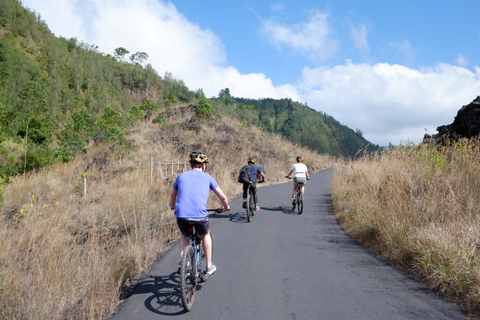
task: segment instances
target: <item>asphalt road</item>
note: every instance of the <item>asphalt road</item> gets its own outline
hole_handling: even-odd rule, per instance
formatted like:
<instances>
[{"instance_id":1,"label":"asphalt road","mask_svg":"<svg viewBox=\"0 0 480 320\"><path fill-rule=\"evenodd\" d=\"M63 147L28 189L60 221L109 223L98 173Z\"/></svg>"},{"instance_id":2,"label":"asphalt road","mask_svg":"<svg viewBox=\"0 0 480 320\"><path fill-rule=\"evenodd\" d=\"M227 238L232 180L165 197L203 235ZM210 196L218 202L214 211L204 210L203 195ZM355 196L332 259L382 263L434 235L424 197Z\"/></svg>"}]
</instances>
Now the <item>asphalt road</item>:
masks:
<instances>
[{"instance_id":1,"label":"asphalt road","mask_svg":"<svg viewBox=\"0 0 480 320\"><path fill-rule=\"evenodd\" d=\"M112 320L136 319L167 319L173 317L183 319L356 319L465 319L466 315L456 305L428 292L426 287L410 278L406 273L391 266L381 258L361 246L347 235L334 216L330 191L330 181L333 171L327 170L312 175L306 186L304 212L301 216L291 210L291 181L258 188L260 209L251 222L247 223L245 210L241 208L241 199L232 201L230 213L211 215L211 225L214 243L214 262L217 266L217 272L198 287L193 308L190 312L184 312L180 300L180 290L176 270L179 258L177 244L161 258L156 266L140 284L131 296L123 302Z\"/></svg>"}]
</instances>

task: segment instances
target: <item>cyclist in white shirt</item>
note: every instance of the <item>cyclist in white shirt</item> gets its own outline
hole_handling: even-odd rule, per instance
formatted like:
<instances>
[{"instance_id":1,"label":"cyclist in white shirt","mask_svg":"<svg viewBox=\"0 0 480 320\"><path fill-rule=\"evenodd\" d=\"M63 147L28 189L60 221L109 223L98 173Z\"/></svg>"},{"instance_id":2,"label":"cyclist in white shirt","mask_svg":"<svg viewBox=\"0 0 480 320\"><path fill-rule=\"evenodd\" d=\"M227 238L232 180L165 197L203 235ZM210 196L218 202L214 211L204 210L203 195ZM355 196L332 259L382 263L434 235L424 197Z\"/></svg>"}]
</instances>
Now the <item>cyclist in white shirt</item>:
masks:
<instances>
[{"instance_id":1,"label":"cyclist in white shirt","mask_svg":"<svg viewBox=\"0 0 480 320\"><path fill-rule=\"evenodd\" d=\"M303 160L302 156L297 156L296 159L297 163L293 165L290 171L286 177L286 178L290 178L290 174L294 173L294 182L292 196L292 205L295 205L296 199L295 200L296 190L297 188L299 183L301 184L302 192L304 192L304 185L306 182L306 180L309 180L309 176L307 167L304 163L303 165Z\"/></svg>"}]
</instances>

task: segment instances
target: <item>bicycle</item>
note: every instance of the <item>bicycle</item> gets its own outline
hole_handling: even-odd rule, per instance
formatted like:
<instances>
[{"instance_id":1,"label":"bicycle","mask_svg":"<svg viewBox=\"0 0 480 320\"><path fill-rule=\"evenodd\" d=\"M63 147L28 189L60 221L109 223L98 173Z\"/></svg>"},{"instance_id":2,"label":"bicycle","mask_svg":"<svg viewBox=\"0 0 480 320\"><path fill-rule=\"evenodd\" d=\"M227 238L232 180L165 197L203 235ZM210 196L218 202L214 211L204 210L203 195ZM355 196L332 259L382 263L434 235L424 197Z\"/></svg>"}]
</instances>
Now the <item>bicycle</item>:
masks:
<instances>
[{"instance_id":1,"label":"bicycle","mask_svg":"<svg viewBox=\"0 0 480 320\"><path fill-rule=\"evenodd\" d=\"M206 272L207 268L207 264L204 250L201 239L197 235L194 228L192 227L188 229L191 234L189 245L185 247L182 257L180 269L180 277L181 299L184 310L189 312L192 308L194 303L194 298L197 284L201 281L206 282L209 278L210 275ZM217 213L222 213L222 207L217 209L209 209L206 211L213 211Z\"/></svg>"},{"instance_id":2,"label":"bicycle","mask_svg":"<svg viewBox=\"0 0 480 320\"><path fill-rule=\"evenodd\" d=\"M294 202L292 210L295 210L295 206L297 207L297 211L300 216L303 212L303 206L304 192L302 191L302 187L306 184L304 183L298 183L296 191L295 200L295 204ZM287 178L292 179L294 179L295 178L289 177Z\"/></svg>"}]
</instances>

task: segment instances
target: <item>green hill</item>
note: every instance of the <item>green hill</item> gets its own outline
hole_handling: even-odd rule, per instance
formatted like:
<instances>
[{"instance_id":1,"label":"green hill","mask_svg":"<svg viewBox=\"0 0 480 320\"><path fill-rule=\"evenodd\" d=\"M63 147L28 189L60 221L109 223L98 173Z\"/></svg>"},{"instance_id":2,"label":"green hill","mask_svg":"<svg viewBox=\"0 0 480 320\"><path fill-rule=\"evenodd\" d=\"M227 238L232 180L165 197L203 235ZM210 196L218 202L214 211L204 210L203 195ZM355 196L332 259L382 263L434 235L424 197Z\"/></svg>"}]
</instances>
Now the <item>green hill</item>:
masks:
<instances>
[{"instance_id":1,"label":"green hill","mask_svg":"<svg viewBox=\"0 0 480 320\"><path fill-rule=\"evenodd\" d=\"M0 5L0 178L8 180L11 176L60 161L68 161L84 150L87 140L94 138L100 142L115 140L120 142L121 148L115 151L120 152L128 150L130 144L125 138L125 131L149 111L159 111L174 103L188 103L197 104L204 96L202 89L194 92L188 89L182 80L178 80L168 73L161 77L148 63L148 53L142 52L130 53L124 48L118 48L111 54L100 53L96 46L69 39L55 37L40 16L23 7L19 0L1 0ZM282 134L296 143L306 146L319 152L337 156L353 156L358 149L368 144L361 134L341 125L333 118L288 99L265 99L259 100L232 98L229 94L208 101L217 111L237 117L270 132ZM163 116L160 112L157 121L161 122Z\"/></svg>"},{"instance_id":2,"label":"green hill","mask_svg":"<svg viewBox=\"0 0 480 320\"><path fill-rule=\"evenodd\" d=\"M289 99L251 99L230 97L228 88L220 91L219 98L212 102L217 111L232 115L245 121L250 125L256 125L270 132L281 134L297 144L306 146L320 153L326 153L335 156L353 157L361 148L370 151L380 150L379 146L373 145L363 137L360 131L355 131L341 124L332 117L312 109L307 106Z\"/></svg>"}]
</instances>

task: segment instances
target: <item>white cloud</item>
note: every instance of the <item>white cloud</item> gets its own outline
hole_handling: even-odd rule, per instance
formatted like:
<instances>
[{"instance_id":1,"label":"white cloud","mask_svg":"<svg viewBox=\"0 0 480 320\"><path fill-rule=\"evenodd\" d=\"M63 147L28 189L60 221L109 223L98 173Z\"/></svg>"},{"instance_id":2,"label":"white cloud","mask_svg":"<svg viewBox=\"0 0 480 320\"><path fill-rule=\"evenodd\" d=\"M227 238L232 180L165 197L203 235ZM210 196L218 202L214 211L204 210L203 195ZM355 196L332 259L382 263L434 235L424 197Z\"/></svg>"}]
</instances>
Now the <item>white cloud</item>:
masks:
<instances>
[{"instance_id":1,"label":"white cloud","mask_svg":"<svg viewBox=\"0 0 480 320\"><path fill-rule=\"evenodd\" d=\"M404 63L408 65L413 63L416 57L418 49L414 48L408 40L405 40L401 43L391 43L390 45L392 48L402 60L403 62Z\"/></svg>"},{"instance_id":2,"label":"white cloud","mask_svg":"<svg viewBox=\"0 0 480 320\"><path fill-rule=\"evenodd\" d=\"M443 64L431 69L419 71L398 65L392 65L383 63L374 65L362 64L353 64L347 61L346 64L327 69L323 68L312 69L307 67L303 71L303 79L302 88L309 105L332 116L343 124L355 129L360 129L368 140L381 145L386 145L390 142L396 144L404 141L421 142L426 129L429 134L435 133L438 126L452 123L457 112L462 106L471 102L480 92L480 67L473 72L464 68Z\"/></svg>"},{"instance_id":3,"label":"white cloud","mask_svg":"<svg viewBox=\"0 0 480 320\"><path fill-rule=\"evenodd\" d=\"M332 56L337 51L339 46L337 41L332 35L333 32L328 21L329 14L315 10L308 21L290 26L273 20L264 20L262 26L262 31L271 42L279 48L288 47L305 55L310 59L314 61L319 60L325 60Z\"/></svg>"},{"instance_id":4,"label":"white cloud","mask_svg":"<svg viewBox=\"0 0 480 320\"><path fill-rule=\"evenodd\" d=\"M226 65L226 52L223 44L213 32L187 20L171 2L152 0L126 0L122 1L110 0L23 0L24 5L36 9L56 35L68 38L74 37L89 44L95 44L102 53L113 54L115 48L123 47L131 52L146 52L150 58L145 62L151 64L161 77L167 72L171 72L173 77L183 80L191 90L202 89L207 96L217 96L220 90L229 87L233 95L254 98L267 97L280 98L287 97L296 98L295 88L287 85L275 87L270 79L262 74L241 74L233 67Z\"/></svg>"},{"instance_id":5,"label":"white cloud","mask_svg":"<svg viewBox=\"0 0 480 320\"><path fill-rule=\"evenodd\" d=\"M480 67L474 67L473 71L460 67L444 64L429 69L415 70L402 66L383 63L375 64L354 64L348 61L343 65L332 67L303 68L301 82L275 86L266 75L259 73L241 74L234 66L228 66L225 49L222 42L213 32L187 20L171 2L160 0L23 0L24 5L36 10L57 36L74 37L89 44L96 44L102 52L112 54L115 48L123 47L133 52L146 52L153 67L161 75L168 71L176 78L183 80L191 90L202 88L207 97L217 96L220 90L228 87L233 96L253 98L291 98L295 101L306 102L313 108L325 112L352 129L360 129L368 140L381 145L406 141L420 142L427 127L428 133L435 133L438 126L452 123L457 112L461 106L470 103L480 92ZM290 26L271 21L264 22L264 30L277 46L291 48L308 56L313 60L326 59L339 50L328 20L328 13L314 11L307 22ZM363 24L352 31L357 48L365 51L369 48L367 40L367 29ZM400 44L392 44L393 48L408 60L414 60L417 51L407 40ZM463 55L456 62L462 67Z\"/></svg>"},{"instance_id":6,"label":"white cloud","mask_svg":"<svg viewBox=\"0 0 480 320\"><path fill-rule=\"evenodd\" d=\"M350 27L350 33L351 37L354 42L355 47L359 50L364 54L369 54L370 50L367 38L368 31L364 23L361 23L358 27L354 27L352 24Z\"/></svg>"},{"instance_id":7,"label":"white cloud","mask_svg":"<svg viewBox=\"0 0 480 320\"><path fill-rule=\"evenodd\" d=\"M467 58L461 54L458 55L460 56L458 56L456 61L458 65L463 66L461 67L466 67L468 64L469 63L468 58Z\"/></svg>"}]
</instances>

